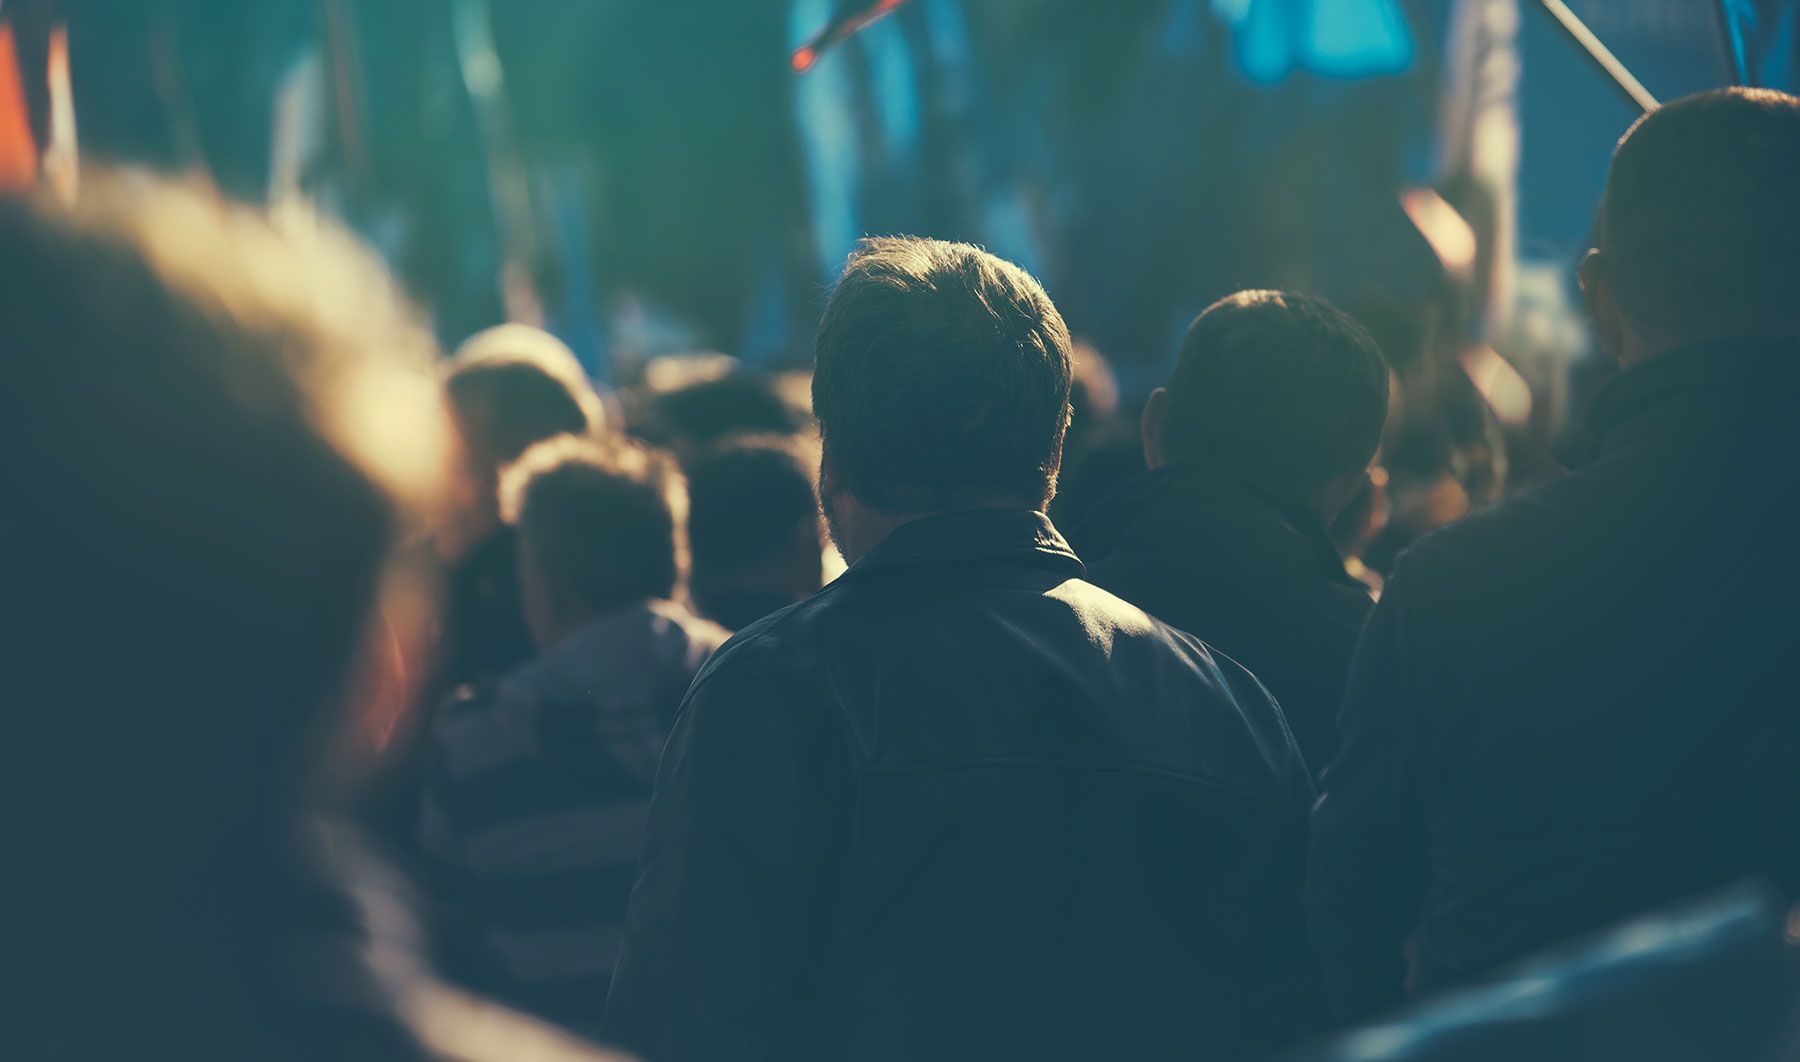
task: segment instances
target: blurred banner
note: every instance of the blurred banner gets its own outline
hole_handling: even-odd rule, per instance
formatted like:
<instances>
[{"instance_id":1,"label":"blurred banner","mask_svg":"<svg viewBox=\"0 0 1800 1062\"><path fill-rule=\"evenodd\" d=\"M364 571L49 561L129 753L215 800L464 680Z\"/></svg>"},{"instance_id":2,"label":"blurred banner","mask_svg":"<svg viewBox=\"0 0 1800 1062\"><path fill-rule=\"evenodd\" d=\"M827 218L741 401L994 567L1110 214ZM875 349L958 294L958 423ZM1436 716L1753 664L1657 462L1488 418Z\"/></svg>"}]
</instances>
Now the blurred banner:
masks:
<instances>
[{"instance_id":1,"label":"blurred banner","mask_svg":"<svg viewBox=\"0 0 1800 1062\"><path fill-rule=\"evenodd\" d=\"M1518 95L1522 67L1518 47L1520 12L1517 0L1458 0L1452 13L1444 63L1446 73L1438 150L1438 182L1450 192L1449 201L1475 229L1476 252L1470 325L1476 337L1490 339L1506 330L1511 310L1517 222L1516 202L1521 140Z\"/></svg>"}]
</instances>

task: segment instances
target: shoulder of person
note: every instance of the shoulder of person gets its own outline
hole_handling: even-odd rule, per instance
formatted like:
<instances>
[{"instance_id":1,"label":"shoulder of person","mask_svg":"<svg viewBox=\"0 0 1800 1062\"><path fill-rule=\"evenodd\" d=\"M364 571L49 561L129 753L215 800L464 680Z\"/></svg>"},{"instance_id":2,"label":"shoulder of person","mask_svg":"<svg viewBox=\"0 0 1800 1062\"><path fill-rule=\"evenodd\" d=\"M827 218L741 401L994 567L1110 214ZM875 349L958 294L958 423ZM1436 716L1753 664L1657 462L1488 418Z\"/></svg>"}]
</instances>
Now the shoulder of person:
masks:
<instances>
[{"instance_id":1,"label":"shoulder of person","mask_svg":"<svg viewBox=\"0 0 1800 1062\"><path fill-rule=\"evenodd\" d=\"M1392 583L1401 583L1411 601L1465 598L1473 587L1509 580L1520 566L1545 564L1550 554L1583 547L1587 538L1583 533L1597 508L1607 505L1606 493L1584 471L1577 471L1481 508L1418 539L1399 555L1389 575L1390 587L1383 595L1392 594Z\"/></svg>"}]
</instances>

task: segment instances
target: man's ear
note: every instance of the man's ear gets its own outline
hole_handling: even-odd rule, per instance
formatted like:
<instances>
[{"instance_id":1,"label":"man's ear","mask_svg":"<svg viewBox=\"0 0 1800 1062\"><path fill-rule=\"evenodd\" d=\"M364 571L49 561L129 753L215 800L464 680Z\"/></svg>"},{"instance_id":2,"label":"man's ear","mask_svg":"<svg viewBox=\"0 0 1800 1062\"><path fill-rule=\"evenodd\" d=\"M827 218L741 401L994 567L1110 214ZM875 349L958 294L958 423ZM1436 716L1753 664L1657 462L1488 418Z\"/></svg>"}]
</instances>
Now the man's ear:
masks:
<instances>
[{"instance_id":1,"label":"man's ear","mask_svg":"<svg viewBox=\"0 0 1800 1062\"><path fill-rule=\"evenodd\" d=\"M1581 261L1578 271L1578 278L1590 327L1596 342L1608 355L1618 359L1624 344L1624 323L1607 274L1607 259L1599 249L1590 249Z\"/></svg>"},{"instance_id":2,"label":"man's ear","mask_svg":"<svg viewBox=\"0 0 1800 1062\"><path fill-rule=\"evenodd\" d=\"M1168 397L1166 388L1159 387L1152 392L1144 408L1140 424L1141 437L1145 461L1148 468L1154 469L1164 464L1161 442L1161 432L1166 414Z\"/></svg>"}]
</instances>

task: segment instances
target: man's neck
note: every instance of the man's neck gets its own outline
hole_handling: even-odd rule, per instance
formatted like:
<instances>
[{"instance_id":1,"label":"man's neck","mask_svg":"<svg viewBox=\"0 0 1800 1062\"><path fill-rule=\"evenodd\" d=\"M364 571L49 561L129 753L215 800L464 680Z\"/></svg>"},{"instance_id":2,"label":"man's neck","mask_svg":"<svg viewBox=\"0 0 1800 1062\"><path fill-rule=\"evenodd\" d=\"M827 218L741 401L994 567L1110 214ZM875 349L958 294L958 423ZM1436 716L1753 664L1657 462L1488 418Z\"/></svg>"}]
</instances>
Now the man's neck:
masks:
<instances>
[{"instance_id":1,"label":"man's neck","mask_svg":"<svg viewBox=\"0 0 1800 1062\"><path fill-rule=\"evenodd\" d=\"M1241 469L1223 462L1211 461L1185 461L1181 462L1159 461L1152 466L1153 471L1168 468L1196 468L1215 469L1220 474L1239 479L1250 489L1265 499L1278 499L1282 510L1301 508L1317 517L1323 525L1328 526L1355 495L1355 489L1344 496L1337 484L1329 484L1324 488L1310 492L1303 492L1268 484Z\"/></svg>"},{"instance_id":2,"label":"man's neck","mask_svg":"<svg viewBox=\"0 0 1800 1062\"><path fill-rule=\"evenodd\" d=\"M1006 499L995 498L992 504L975 504L957 507L904 513L896 513L859 507L852 517L842 513L831 522L832 538L846 564L853 565L901 527L925 519L974 511L1025 510L1044 512L1048 503L1034 506L1022 501L1006 505Z\"/></svg>"},{"instance_id":3,"label":"man's neck","mask_svg":"<svg viewBox=\"0 0 1800 1062\"><path fill-rule=\"evenodd\" d=\"M894 513L863 509L852 519L835 521L832 528L833 541L847 565L854 565L900 527L919 520L947 514L948 510L907 513Z\"/></svg>"}]
</instances>

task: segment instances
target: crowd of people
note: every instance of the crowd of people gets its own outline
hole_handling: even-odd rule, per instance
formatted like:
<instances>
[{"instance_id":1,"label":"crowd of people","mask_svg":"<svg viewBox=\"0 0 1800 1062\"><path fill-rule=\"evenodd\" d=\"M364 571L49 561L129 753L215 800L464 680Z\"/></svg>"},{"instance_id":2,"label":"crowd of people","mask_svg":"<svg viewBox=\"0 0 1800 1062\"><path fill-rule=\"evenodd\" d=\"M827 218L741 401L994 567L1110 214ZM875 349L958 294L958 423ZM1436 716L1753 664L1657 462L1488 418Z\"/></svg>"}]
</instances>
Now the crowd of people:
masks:
<instances>
[{"instance_id":1,"label":"crowd of people","mask_svg":"<svg viewBox=\"0 0 1800 1062\"><path fill-rule=\"evenodd\" d=\"M1800 98L1731 88L1663 105L1620 140L1580 279L1596 341L1624 369L1588 412L1582 461L1569 474L1429 534L1376 573L1346 563L1344 528L1367 528L1393 379L1379 342L1354 317L1305 293L1245 290L1194 320L1134 436L1104 489L1052 506L1080 435L1088 457L1118 449L1105 380L1030 274L970 245L901 236L863 240L822 308L809 391L705 358L666 365L631 392L601 394L549 333L515 324L477 333L447 360L375 258L328 226L284 227L208 192L127 174L86 178L79 195L0 198L0 319L11 344L4 404L8 712L4 956L20 973L0 1020L0 1055L21 1059L603 1059L614 1049L650 1062L1051 1058L1200 1059L1777 1058L1799 1050L1800 990L1781 915L1800 895L1800 716L1786 655L1800 635L1791 541L1800 504Z\"/></svg>"}]
</instances>

